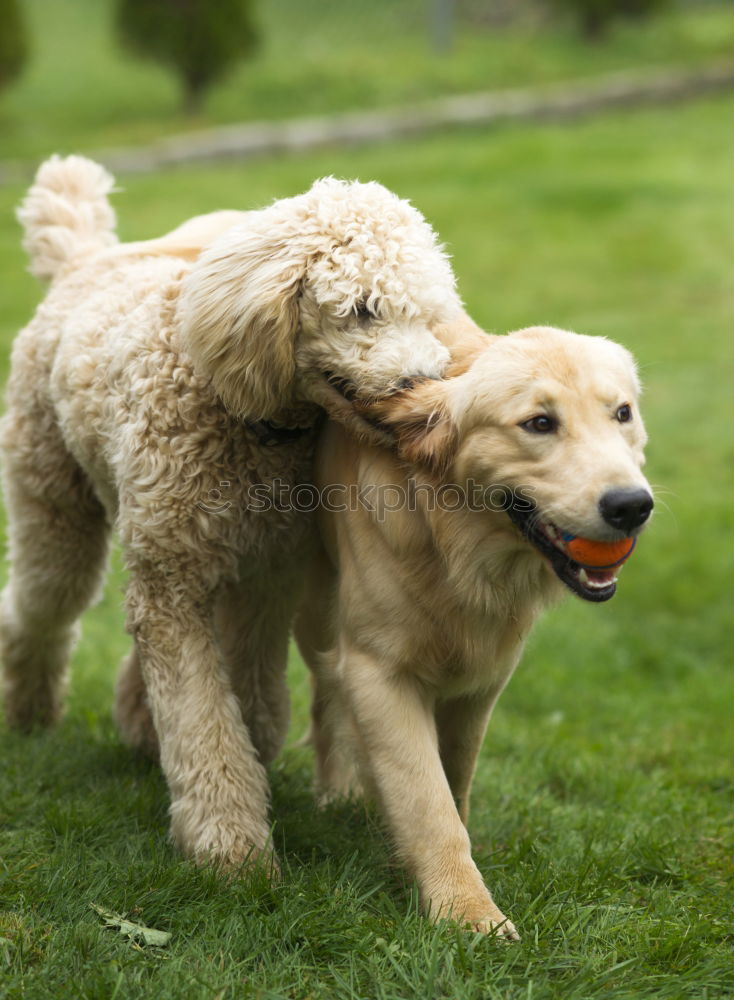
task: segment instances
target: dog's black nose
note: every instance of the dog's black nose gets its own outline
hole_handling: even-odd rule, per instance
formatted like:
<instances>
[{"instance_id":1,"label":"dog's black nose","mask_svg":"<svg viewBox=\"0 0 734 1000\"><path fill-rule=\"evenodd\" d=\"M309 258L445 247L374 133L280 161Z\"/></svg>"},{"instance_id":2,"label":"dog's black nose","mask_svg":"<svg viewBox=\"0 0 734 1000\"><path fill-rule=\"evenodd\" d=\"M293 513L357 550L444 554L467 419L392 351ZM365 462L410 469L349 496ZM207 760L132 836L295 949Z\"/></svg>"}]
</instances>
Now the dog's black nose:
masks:
<instances>
[{"instance_id":1,"label":"dog's black nose","mask_svg":"<svg viewBox=\"0 0 734 1000\"><path fill-rule=\"evenodd\" d=\"M648 518L654 506L653 498L648 491L642 488L621 488L607 491L601 498L599 502L599 508L602 516L606 523L618 530L628 533L642 525Z\"/></svg>"}]
</instances>

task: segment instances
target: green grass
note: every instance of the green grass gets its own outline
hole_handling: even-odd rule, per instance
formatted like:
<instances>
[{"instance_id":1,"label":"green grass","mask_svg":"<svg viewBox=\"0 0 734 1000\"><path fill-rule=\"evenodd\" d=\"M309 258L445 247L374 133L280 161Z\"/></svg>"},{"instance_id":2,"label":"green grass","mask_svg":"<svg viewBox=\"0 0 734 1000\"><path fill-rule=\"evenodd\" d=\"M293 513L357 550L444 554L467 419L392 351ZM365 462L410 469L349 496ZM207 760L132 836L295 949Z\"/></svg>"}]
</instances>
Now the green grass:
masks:
<instances>
[{"instance_id":1,"label":"green grass","mask_svg":"<svg viewBox=\"0 0 734 1000\"><path fill-rule=\"evenodd\" d=\"M224 885L176 856L166 841L167 790L157 769L132 757L120 744L109 716L114 671L127 643L122 631L119 568L114 570L104 601L85 618L85 636L75 656L67 718L57 730L23 738L0 728L0 998L89 998L456 998L595 1000L645 998L706 1000L734 996L734 950L732 943L734 684L730 653L733 458L732 438L734 201L732 187L734 99L724 99L678 108L610 116L582 124L460 133L421 142L128 179L117 201L125 237L149 236L193 213L224 206L243 207L300 190L323 173L381 179L423 209L451 246L464 297L479 322L498 331L542 320L621 340L639 357L646 386L650 479L660 487L658 512L609 605L593 606L570 599L543 621L495 714L477 775L470 828L477 863L524 938L509 946L424 922L375 818L348 804L317 812L310 795L311 754L290 745L272 769L274 837L284 864L284 880ZM0 190L0 336L7 343L39 294L24 268L10 211L21 190ZM174 934L167 951L141 950L101 926L90 901ZM307 681L293 656L294 739L306 725Z\"/></svg>"},{"instance_id":2,"label":"green grass","mask_svg":"<svg viewBox=\"0 0 734 1000\"><path fill-rule=\"evenodd\" d=\"M191 128L229 122L277 118L381 106L478 89L536 84L615 70L671 64L690 65L734 54L734 7L722 2L696 10L677 8L652 21L619 25L604 45L581 46L567 25L524 19L502 29L482 18L482 2L460 6L454 47L448 55L437 56L430 46L428 14L432 0L303 0L264 0L259 4L262 44L255 57L242 63L210 93L203 114L192 120L181 115L176 78L157 66L128 57L117 44L112 27L113 0L26 0L24 5L32 31L33 57L24 76L0 98L0 159L37 157L52 151L86 151L144 141Z\"/></svg>"}]
</instances>

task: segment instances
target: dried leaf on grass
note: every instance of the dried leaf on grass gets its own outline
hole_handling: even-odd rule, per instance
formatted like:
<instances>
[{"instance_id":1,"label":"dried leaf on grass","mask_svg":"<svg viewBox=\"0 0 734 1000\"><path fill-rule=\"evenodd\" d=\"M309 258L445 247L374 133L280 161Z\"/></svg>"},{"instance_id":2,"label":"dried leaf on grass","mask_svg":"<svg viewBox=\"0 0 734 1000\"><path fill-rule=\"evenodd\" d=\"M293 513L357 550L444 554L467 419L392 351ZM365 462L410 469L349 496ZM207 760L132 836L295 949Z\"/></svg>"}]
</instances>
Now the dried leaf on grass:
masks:
<instances>
[{"instance_id":1,"label":"dried leaf on grass","mask_svg":"<svg viewBox=\"0 0 734 1000\"><path fill-rule=\"evenodd\" d=\"M91 907L103 918L105 927L116 929L124 936L137 943L148 946L163 947L167 946L171 938L171 933L151 928L128 920L120 915L107 910L95 903L90 903Z\"/></svg>"}]
</instances>

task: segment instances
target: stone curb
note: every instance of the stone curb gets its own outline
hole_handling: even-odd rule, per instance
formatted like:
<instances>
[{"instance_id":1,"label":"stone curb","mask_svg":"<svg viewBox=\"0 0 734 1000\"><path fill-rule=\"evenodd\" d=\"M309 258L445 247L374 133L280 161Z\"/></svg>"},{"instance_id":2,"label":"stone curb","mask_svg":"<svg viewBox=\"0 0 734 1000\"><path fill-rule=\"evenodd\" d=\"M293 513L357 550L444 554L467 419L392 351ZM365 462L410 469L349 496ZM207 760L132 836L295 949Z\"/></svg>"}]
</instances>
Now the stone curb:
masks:
<instances>
[{"instance_id":1,"label":"stone curb","mask_svg":"<svg viewBox=\"0 0 734 1000\"><path fill-rule=\"evenodd\" d=\"M534 88L484 92L444 98L377 111L353 112L317 117L226 126L161 139L147 146L103 150L91 155L114 172L124 174L152 172L158 169L208 161L243 160L282 153L293 154L330 146L355 146L419 135L453 127L488 126L511 121L570 119L613 108L635 107L681 101L734 88L734 63L728 62L690 70L670 69L647 72L622 72ZM0 184L26 181L35 171L35 164L8 162L0 165Z\"/></svg>"}]
</instances>

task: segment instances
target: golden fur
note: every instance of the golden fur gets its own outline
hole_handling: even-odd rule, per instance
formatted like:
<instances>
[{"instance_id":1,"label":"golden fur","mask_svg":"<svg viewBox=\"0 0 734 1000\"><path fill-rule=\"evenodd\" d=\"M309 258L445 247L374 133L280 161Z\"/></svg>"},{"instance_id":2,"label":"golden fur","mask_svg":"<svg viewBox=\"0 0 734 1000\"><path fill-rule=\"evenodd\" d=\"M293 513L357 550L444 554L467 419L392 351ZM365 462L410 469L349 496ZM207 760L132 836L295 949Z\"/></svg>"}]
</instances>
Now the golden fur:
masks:
<instances>
[{"instance_id":1,"label":"golden fur","mask_svg":"<svg viewBox=\"0 0 734 1000\"><path fill-rule=\"evenodd\" d=\"M496 906L473 860L466 828L472 775L490 713L519 660L526 637L542 609L562 596L563 586L548 562L516 527L504 509L456 503L455 486L469 498L472 485L508 487L534 499L538 515L566 531L599 539L620 537L600 515L599 498L614 489L648 490L641 471L645 434L637 407L638 383L630 354L612 342L549 328L533 328L502 337L482 337L466 327L453 330L457 377L423 384L371 408L371 413L398 436L398 453L357 443L333 423L321 434L315 477L321 490L342 483L346 492L327 492L319 518L323 546L314 559L297 628L298 642L315 681L311 733L316 750L317 784L322 798L368 791L379 798L399 856L417 881L424 905L433 918L452 917L481 931L517 936L513 925ZM526 424L538 414L551 414L559 425L554 433L535 433ZM622 424L619 407L630 404L633 418Z\"/></svg>"},{"instance_id":2,"label":"golden fur","mask_svg":"<svg viewBox=\"0 0 734 1000\"><path fill-rule=\"evenodd\" d=\"M129 575L125 604L133 646L118 683L116 716L127 741L159 754L170 789L173 838L188 855L236 865L270 847L265 767L281 746L289 712L284 677L288 635L313 529L309 512L271 508L267 514L247 509L248 488L309 481L320 406L361 434L382 441L386 432L365 421L331 381L348 386L350 398L372 397L393 389L405 375L440 376L449 354L430 329L461 311L450 266L429 226L415 209L378 185L320 180L305 194L250 213L218 213L192 220L162 239L128 246L117 244L114 214L106 199L114 181L101 167L80 157L53 158L43 165L19 213L34 274L53 281L47 297L15 342L1 437L9 531L10 576L0 607L0 638L6 714L10 723L24 729L53 722L61 712L66 666L80 614L94 597L103 575L110 529L118 531Z\"/></svg>"}]
</instances>

